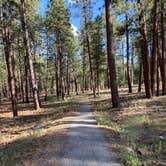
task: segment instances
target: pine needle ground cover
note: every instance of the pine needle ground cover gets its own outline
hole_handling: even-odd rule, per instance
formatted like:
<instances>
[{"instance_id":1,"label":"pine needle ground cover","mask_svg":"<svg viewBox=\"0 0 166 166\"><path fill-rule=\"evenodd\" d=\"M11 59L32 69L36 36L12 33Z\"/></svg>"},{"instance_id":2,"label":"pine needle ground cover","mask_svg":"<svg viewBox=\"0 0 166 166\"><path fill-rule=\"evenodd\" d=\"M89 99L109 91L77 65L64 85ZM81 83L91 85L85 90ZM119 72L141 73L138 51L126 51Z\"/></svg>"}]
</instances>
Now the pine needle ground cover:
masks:
<instances>
[{"instance_id":1,"label":"pine needle ground cover","mask_svg":"<svg viewBox=\"0 0 166 166\"><path fill-rule=\"evenodd\" d=\"M69 98L62 102L61 101L57 101L55 97L49 97L48 101L43 103L41 110L37 111L33 111L33 103L30 107L31 104L25 104L19 103L19 115L17 118L13 119L11 111L7 101L2 101L0 108L0 162L0 166L12 166L19 165L23 166L23 165L27 166L35 164L38 159L43 157L39 157L35 159L32 157L39 151L46 151L42 148L53 149L56 154L60 153L64 143L66 136L66 132L64 129L66 124L61 124L61 119L66 117L70 117L73 111L78 110L76 109L80 106Z\"/></svg>"}]
</instances>

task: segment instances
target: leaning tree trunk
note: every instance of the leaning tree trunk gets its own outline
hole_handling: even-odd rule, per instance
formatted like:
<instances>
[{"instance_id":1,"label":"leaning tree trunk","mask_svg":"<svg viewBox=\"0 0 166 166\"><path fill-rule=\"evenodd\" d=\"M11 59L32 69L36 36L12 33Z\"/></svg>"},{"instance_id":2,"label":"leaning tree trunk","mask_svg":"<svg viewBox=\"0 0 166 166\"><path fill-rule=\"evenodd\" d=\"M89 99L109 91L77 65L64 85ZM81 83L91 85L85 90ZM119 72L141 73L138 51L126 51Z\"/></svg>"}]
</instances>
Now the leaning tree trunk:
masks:
<instances>
[{"instance_id":1,"label":"leaning tree trunk","mask_svg":"<svg viewBox=\"0 0 166 166\"><path fill-rule=\"evenodd\" d=\"M148 53L149 55L148 50L147 34L146 27L146 23L144 14L144 10L142 6L144 4L140 4L140 11L141 9L139 17L140 25L141 42L141 46L142 62L143 66L144 80L146 96L147 98L151 98L152 96L151 89L150 72L149 60ZM138 3L140 3L139 0L138 1Z\"/></svg>"},{"instance_id":2,"label":"leaning tree trunk","mask_svg":"<svg viewBox=\"0 0 166 166\"><path fill-rule=\"evenodd\" d=\"M33 97L34 103L34 107L36 110L40 109L40 104L38 92L38 87L36 81L33 65L32 58L32 53L30 44L29 31L27 21L25 7L25 0L20 0L21 4L20 11L21 19L22 29L24 33L24 43L26 51L28 64L30 76L32 85Z\"/></svg>"},{"instance_id":3,"label":"leaning tree trunk","mask_svg":"<svg viewBox=\"0 0 166 166\"><path fill-rule=\"evenodd\" d=\"M153 35L152 50L151 65L151 91L153 96L155 93L155 87L156 77L156 73L158 69L157 64L157 34L158 30L157 26L158 28L157 23L158 23L157 20L157 0L154 0L153 15L154 13L153 20Z\"/></svg>"},{"instance_id":4,"label":"leaning tree trunk","mask_svg":"<svg viewBox=\"0 0 166 166\"><path fill-rule=\"evenodd\" d=\"M5 57L7 69L8 79L8 85L9 89L10 97L12 104L13 117L18 116L17 107L17 102L16 85L14 65L14 60L12 56L12 53L11 48L12 50L11 41L11 36L9 24L9 7L7 2L4 2L2 6L3 25L2 29L2 33L4 48Z\"/></svg>"},{"instance_id":5,"label":"leaning tree trunk","mask_svg":"<svg viewBox=\"0 0 166 166\"><path fill-rule=\"evenodd\" d=\"M110 78L111 93L112 97L112 101L113 107L118 108L120 105L119 95L118 92L118 88L116 74L115 57L115 56L113 48L113 30L112 15L112 6L110 0L105 0L106 19L106 24L107 40L107 49L108 59L108 63Z\"/></svg>"}]
</instances>

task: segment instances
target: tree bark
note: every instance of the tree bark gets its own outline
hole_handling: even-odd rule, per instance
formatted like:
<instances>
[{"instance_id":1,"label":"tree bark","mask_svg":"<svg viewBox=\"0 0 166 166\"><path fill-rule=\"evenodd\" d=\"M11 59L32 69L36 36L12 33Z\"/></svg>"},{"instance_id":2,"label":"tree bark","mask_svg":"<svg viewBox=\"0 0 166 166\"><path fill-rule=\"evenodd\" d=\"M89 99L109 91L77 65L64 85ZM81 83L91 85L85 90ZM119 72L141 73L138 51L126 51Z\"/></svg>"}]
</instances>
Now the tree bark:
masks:
<instances>
[{"instance_id":1,"label":"tree bark","mask_svg":"<svg viewBox=\"0 0 166 166\"><path fill-rule=\"evenodd\" d=\"M26 103L29 103L29 73L28 68L29 70L28 61L27 54L25 51L24 59L24 63L25 69L24 67L25 75L25 99Z\"/></svg>"},{"instance_id":2,"label":"tree bark","mask_svg":"<svg viewBox=\"0 0 166 166\"><path fill-rule=\"evenodd\" d=\"M67 95L70 95L70 58L68 54L67 57Z\"/></svg>"},{"instance_id":3,"label":"tree bark","mask_svg":"<svg viewBox=\"0 0 166 166\"><path fill-rule=\"evenodd\" d=\"M48 45L48 35L47 38L47 51L46 64L46 71L45 84L45 95L44 100L47 101L48 95L48 60L49 56Z\"/></svg>"},{"instance_id":4,"label":"tree bark","mask_svg":"<svg viewBox=\"0 0 166 166\"><path fill-rule=\"evenodd\" d=\"M92 67L92 60L90 48L89 35L88 34L87 19L85 15L85 21L84 19L85 25L86 37L87 51L89 59L89 63L90 73L90 77L91 87L93 92L93 96L95 99L96 95L96 90L94 77L94 73Z\"/></svg>"},{"instance_id":5,"label":"tree bark","mask_svg":"<svg viewBox=\"0 0 166 166\"><path fill-rule=\"evenodd\" d=\"M83 47L83 59L82 66L83 78L82 76L83 83L82 92L84 93L86 90L86 71L85 73L86 67L85 57L86 49L84 44Z\"/></svg>"},{"instance_id":6,"label":"tree bark","mask_svg":"<svg viewBox=\"0 0 166 166\"><path fill-rule=\"evenodd\" d=\"M143 4L140 4L139 0L138 1L138 2L140 6L140 11L141 9L139 17L140 25L141 42L141 50L142 58L143 68L144 78L145 90L146 96L147 98L151 98L152 97L151 88L150 71L148 50L147 34L146 27L146 22L144 14Z\"/></svg>"},{"instance_id":7,"label":"tree bark","mask_svg":"<svg viewBox=\"0 0 166 166\"><path fill-rule=\"evenodd\" d=\"M127 58L127 75L128 85L128 89L129 93L132 93L132 85L131 80L130 65L129 61L130 59L129 44L129 34L128 19L128 14L126 11L126 44L127 50L126 48ZM127 0L126 1L127 3Z\"/></svg>"},{"instance_id":8,"label":"tree bark","mask_svg":"<svg viewBox=\"0 0 166 166\"><path fill-rule=\"evenodd\" d=\"M141 92L142 86L142 60L140 56L139 61L139 79L138 92Z\"/></svg>"},{"instance_id":9,"label":"tree bark","mask_svg":"<svg viewBox=\"0 0 166 166\"><path fill-rule=\"evenodd\" d=\"M130 73L131 83L132 88L134 84L134 58L135 52L134 43L132 43L132 48L131 61Z\"/></svg>"},{"instance_id":10,"label":"tree bark","mask_svg":"<svg viewBox=\"0 0 166 166\"><path fill-rule=\"evenodd\" d=\"M108 62L110 78L111 93L112 97L112 101L113 107L118 108L120 105L119 95L118 92L118 88L116 74L115 60L115 56L113 48L113 28L112 17L113 15L112 10L112 6L110 0L105 0L105 4L106 18L106 25L107 41L107 48Z\"/></svg>"},{"instance_id":11,"label":"tree bark","mask_svg":"<svg viewBox=\"0 0 166 166\"><path fill-rule=\"evenodd\" d=\"M157 18L157 0L154 0L153 13L154 14L153 17L153 35L152 50L151 65L151 87L152 97L155 93L155 87L156 77L156 73L158 69L157 64L157 36L158 28L156 27L158 27L157 23L158 25L157 21L158 23Z\"/></svg>"},{"instance_id":12,"label":"tree bark","mask_svg":"<svg viewBox=\"0 0 166 166\"><path fill-rule=\"evenodd\" d=\"M19 48L18 53L19 58L18 56L19 59L19 63L20 67L19 65L20 79L20 87L22 102L24 103L25 102L25 98L23 97L25 97L24 90L24 75L22 71L22 67L21 58L21 52ZM20 43L18 39L18 47Z\"/></svg>"},{"instance_id":13,"label":"tree bark","mask_svg":"<svg viewBox=\"0 0 166 166\"><path fill-rule=\"evenodd\" d=\"M38 88L35 77L34 69L32 59L32 53L30 43L29 33L27 20L26 16L25 5L25 0L20 0L21 5L20 9L21 21L22 27L24 34L24 43L26 50L28 64L31 81L33 94L34 106L34 107L36 110L40 109L40 104L38 92Z\"/></svg>"},{"instance_id":14,"label":"tree bark","mask_svg":"<svg viewBox=\"0 0 166 166\"><path fill-rule=\"evenodd\" d=\"M12 105L13 117L18 116L17 107L17 103L16 86L15 72L14 68L15 68L14 60L12 55L11 34L9 24L9 5L7 1L5 1L2 5L2 13L3 21L2 34L4 49L6 63L8 76L8 84L10 96L10 98Z\"/></svg>"},{"instance_id":15,"label":"tree bark","mask_svg":"<svg viewBox=\"0 0 166 166\"><path fill-rule=\"evenodd\" d=\"M161 22L160 24L161 28L160 26L161 31L161 35L162 47L162 74L161 72L162 76L162 94L165 95L166 95L166 58L165 49L166 51L165 46L165 36L164 21L164 0L161 0Z\"/></svg>"},{"instance_id":16,"label":"tree bark","mask_svg":"<svg viewBox=\"0 0 166 166\"><path fill-rule=\"evenodd\" d=\"M74 75L74 78L75 90L76 95L78 95L78 86L76 77Z\"/></svg>"}]
</instances>

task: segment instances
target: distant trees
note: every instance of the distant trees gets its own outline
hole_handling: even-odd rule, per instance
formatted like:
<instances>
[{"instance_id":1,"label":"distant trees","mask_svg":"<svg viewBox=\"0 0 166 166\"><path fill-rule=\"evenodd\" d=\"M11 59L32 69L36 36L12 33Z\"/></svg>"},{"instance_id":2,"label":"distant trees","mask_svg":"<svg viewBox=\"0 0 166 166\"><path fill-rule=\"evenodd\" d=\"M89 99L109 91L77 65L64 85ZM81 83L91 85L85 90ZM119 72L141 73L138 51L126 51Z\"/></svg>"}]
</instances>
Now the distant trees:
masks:
<instances>
[{"instance_id":1,"label":"distant trees","mask_svg":"<svg viewBox=\"0 0 166 166\"><path fill-rule=\"evenodd\" d=\"M105 53L103 37L105 33L103 23L104 25L104 21L102 15L101 16L97 16L95 20L90 23L92 24L91 31L91 39L90 46L91 44L92 62L92 66L94 74L94 79L96 90L98 97L100 94L100 86L104 72L108 69L106 67L106 69L104 68L106 60Z\"/></svg>"},{"instance_id":2,"label":"distant trees","mask_svg":"<svg viewBox=\"0 0 166 166\"><path fill-rule=\"evenodd\" d=\"M55 65L55 69L56 89L56 93L58 98L60 98L60 97L64 100L66 90L67 90L69 95L70 91L70 73L69 75L70 69L70 62L71 58L75 52L76 48L75 43L74 44L75 39L74 35L72 33L71 24L69 20L69 13L64 1L60 0L54 0L50 2L50 5L47 12L46 25L48 32L47 32L50 36L52 39L54 45L55 43L54 53ZM65 68L67 67L66 71L68 72L66 74L65 72ZM67 76L67 81L65 78L65 73Z\"/></svg>"}]
</instances>

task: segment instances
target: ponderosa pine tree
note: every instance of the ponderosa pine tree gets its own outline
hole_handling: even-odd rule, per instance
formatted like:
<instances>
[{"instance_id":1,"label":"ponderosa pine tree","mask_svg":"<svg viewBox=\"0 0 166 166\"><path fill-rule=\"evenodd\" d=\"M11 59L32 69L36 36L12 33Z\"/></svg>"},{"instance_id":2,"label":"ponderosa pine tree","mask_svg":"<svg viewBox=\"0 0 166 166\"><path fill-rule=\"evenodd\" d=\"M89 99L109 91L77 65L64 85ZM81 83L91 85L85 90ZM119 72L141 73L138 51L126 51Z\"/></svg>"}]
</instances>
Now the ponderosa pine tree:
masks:
<instances>
[{"instance_id":1,"label":"ponderosa pine tree","mask_svg":"<svg viewBox=\"0 0 166 166\"><path fill-rule=\"evenodd\" d=\"M9 2L8 1L4 1L2 4L2 34L4 49L6 64L7 68L8 80L8 86L10 94L10 97L12 104L13 117L18 116L17 107L17 99L16 86L15 69L15 61L14 56L12 52L12 42L11 44L12 38L11 33L11 29L10 25L11 25L10 21L11 17L11 7Z\"/></svg>"},{"instance_id":2,"label":"ponderosa pine tree","mask_svg":"<svg viewBox=\"0 0 166 166\"><path fill-rule=\"evenodd\" d=\"M113 26L112 17L113 17L111 1L109 0L105 0L105 4L106 20L106 25L107 41L107 50L108 62L110 77L110 85L111 89L112 101L113 107L118 108L120 105L119 95L118 92L118 88L116 76L115 58L115 56L113 48Z\"/></svg>"},{"instance_id":3,"label":"ponderosa pine tree","mask_svg":"<svg viewBox=\"0 0 166 166\"><path fill-rule=\"evenodd\" d=\"M98 96L100 94L100 90L101 74L103 74L104 69L103 67L105 63L105 56L104 43L103 38L104 34L103 29L104 29L103 25L103 21L102 14L101 16L97 16L94 21L91 22L92 26L91 35L91 43L90 41L92 56L92 61L94 76L95 85L97 92Z\"/></svg>"},{"instance_id":4,"label":"ponderosa pine tree","mask_svg":"<svg viewBox=\"0 0 166 166\"><path fill-rule=\"evenodd\" d=\"M148 43L147 38L147 31L146 26L145 11L144 6L142 1L138 0L139 12L140 29L141 39L141 51L143 67L144 79L145 90L146 96L147 98L151 98L152 97L151 88L150 70L149 59Z\"/></svg>"},{"instance_id":5,"label":"ponderosa pine tree","mask_svg":"<svg viewBox=\"0 0 166 166\"><path fill-rule=\"evenodd\" d=\"M129 52L130 48L129 41L129 35L130 37L129 32L129 26L128 11L128 7L126 7L126 13L125 12L126 22L125 28L126 38L126 50L127 64L127 75L128 85L128 89L129 93L132 93L132 83L131 79L133 78L131 78L130 65L130 50ZM128 5L128 0L126 0L126 6Z\"/></svg>"},{"instance_id":6,"label":"ponderosa pine tree","mask_svg":"<svg viewBox=\"0 0 166 166\"><path fill-rule=\"evenodd\" d=\"M162 53L162 59L161 64L162 68L161 66L162 70L161 74L162 78L162 94L165 95L166 95L166 56L165 51L166 53L165 44L165 36L164 21L164 0L160 0L161 13L160 16L160 24L161 36L160 34L161 38L161 41L162 45L161 43L162 47L161 45L162 49L161 47Z\"/></svg>"},{"instance_id":7,"label":"ponderosa pine tree","mask_svg":"<svg viewBox=\"0 0 166 166\"><path fill-rule=\"evenodd\" d=\"M95 78L93 68L92 50L91 49L90 42L91 38L90 40L91 33L90 35L91 26L90 28L92 16L91 6L92 2L91 0L79 0L81 1L76 1L76 5L81 11L82 22L81 31L82 40L83 50L83 83L83 89L87 89L86 87L86 83L88 78L86 76L85 72L86 70L85 65L87 57L86 58L86 54L88 57L90 77L90 87L93 92L93 96L95 99L96 95L96 91Z\"/></svg>"},{"instance_id":8,"label":"ponderosa pine tree","mask_svg":"<svg viewBox=\"0 0 166 166\"><path fill-rule=\"evenodd\" d=\"M61 95L62 99L64 99L65 91L66 87L65 84L65 68L67 67L64 67L66 57L67 55L68 62L69 64L70 57L72 53L71 48L73 47L72 40L74 40L73 34L72 36L71 33L71 24L69 20L69 12L63 0L52 0L51 2L50 0L50 5L47 12L46 26L48 27L49 34L53 36L54 39L53 39L55 46L56 46L54 50L57 51L53 54L55 55L55 59L56 85L56 91L58 99ZM69 74L67 79L68 83L68 91L70 90L69 83ZM69 67L68 65L68 69L69 71Z\"/></svg>"},{"instance_id":9,"label":"ponderosa pine tree","mask_svg":"<svg viewBox=\"0 0 166 166\"><path fill-rule=\"evenodd\" d=\"M37 110L40 109L40 104L38 92L38 87L35 76L33 64L32 59L32 52L30 43L31 43L30 41L28 25L26 9L26 4L25 0L20 0L20 13L22 28L24 36L23 35L25 50L26 48L26 57L28 62L28 66L31 80L33 95L34 104L34 108Z\"/></svg>"},{"instance_id":10,"label":"ponderosa pine tree","mask_svg":"<svg viewBox=\"0 0 166 166\"><path fill-rule=\"evenodd\" d=\"M157 73L158 68L157 65L157 40L158 28L158 24L157 26L158 22L157 9L158 8L157 5L157 0L153 0L153 14L152 12L153 16L153 34L152 49L151 64L151 87L152 97L155 93L155 85Z\"/></svg>"}]
</instances>

